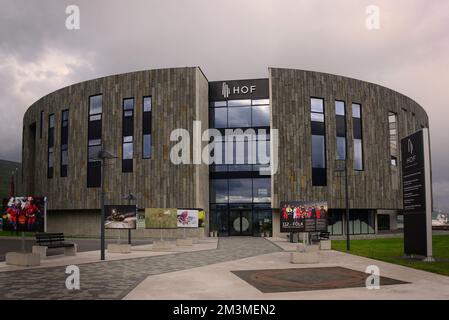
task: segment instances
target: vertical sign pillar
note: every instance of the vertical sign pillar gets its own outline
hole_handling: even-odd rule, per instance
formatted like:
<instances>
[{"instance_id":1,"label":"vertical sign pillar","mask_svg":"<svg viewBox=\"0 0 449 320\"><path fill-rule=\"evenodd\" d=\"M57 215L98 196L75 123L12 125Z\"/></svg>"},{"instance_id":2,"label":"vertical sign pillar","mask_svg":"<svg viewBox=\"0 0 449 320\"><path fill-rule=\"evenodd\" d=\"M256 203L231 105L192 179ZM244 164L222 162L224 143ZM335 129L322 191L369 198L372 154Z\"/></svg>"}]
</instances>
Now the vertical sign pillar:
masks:
<instances>
[{"instance_id":1,"label":"vertical sign pillar","mask_svg":"<svg viewBox=\"0 0 449 320\"><path fill-rule=\"evenodd\" d=\"M406 255L418 255L425 256L427 261L433 261L432 254L432 227L431 222L432 200L431 176L429 130L425 128L401 140L402 167L403 197L404 217L404 251Z\"/></svg>"}]
</instances>

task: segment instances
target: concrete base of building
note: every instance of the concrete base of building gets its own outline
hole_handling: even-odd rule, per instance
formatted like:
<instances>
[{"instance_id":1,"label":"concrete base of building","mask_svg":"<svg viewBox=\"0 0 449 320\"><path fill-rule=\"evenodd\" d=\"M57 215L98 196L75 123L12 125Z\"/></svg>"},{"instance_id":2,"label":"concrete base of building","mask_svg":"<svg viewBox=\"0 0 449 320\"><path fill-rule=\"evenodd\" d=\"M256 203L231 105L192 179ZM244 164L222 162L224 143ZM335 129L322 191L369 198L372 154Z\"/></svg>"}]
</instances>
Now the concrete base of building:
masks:
<instances>
[{"instance_id":1,"label":"concrete base of building","mask_svg":"<svg viewBox=\"0 0 449 320\"><path fill-rule=\"evenodd\" d=\"M193 242L192 238L180 238L182 239L177 239L176 241L176 245L179 246L192 246L193 244Z\"/></svg>"},{"instance_id":2,"label":"concrete base of building","mask_svg":"<svg viewBox=\"0 0 449 320\"><path fill-rule=\"evenodd\" d=\"M311 251L313 252L292 252L291 255L291 263L294 264L315 264L319 262L319 257L317 252Z\"/></svg>"},{"instance_id":3,"label":"concrete base of building","mask_svg":"<svg viewBox=\"0 0 449 320\"><path fill-rule=\"evenodd\" d=\"M321 240L319 246L320 250L331 250L331 240Z\"/></svg>"},{"instance_id":4,"label":"concrete base of building","mask_svg":"<svg viewBox=\"0 0 449 320\"><path fill-rule=\"evenodd\" d=\"M107 249L108 253L117 253L126 254L131 253L131 245L129 244L108 244L108 248Z\"/></svg>"},{"instance_id":5,"label":"concrete base of building","mask_svg":"<svg viewBox=\"0 0 449 320\"><path fill-rule=\"evenodd\" d=\"M172 243L167 241L162 240L158 240L153 242L152 247L151 249L154 251L168 251L172 249L173 247Z\"/></svg>"},{"instance_id":6,"label":"concrete base of building","mask_svg":"<svg viewBox=\"0 0 449 320\"><path fill-rule=\"evenodd\" d=\"M11 252L10 252L8 252L5 257L6 263L7 265L11 265L29 267L39 266L40 264L40 254L34 253Z\"/></svg>"},{"instance_id":7,"label":"concrete base of building","mask_svg":"<svg viewBox=\"0 0 449 320\"><path fill-rule=\"evenodd\" d=\"M63 232L66 238L73 237L100 237L100 231L101 219L100 210L49 210L47 213L47 232ZM204 238L208 233L207 228L178 228L156 229L149 229L139 228L131 231L132 239L158 238L162 237L166 239L174 239L186 237L197 237ZM107 229L105 232L106 238L116 239L123 230L115 229Z\"/></svg>"}]
</instances>

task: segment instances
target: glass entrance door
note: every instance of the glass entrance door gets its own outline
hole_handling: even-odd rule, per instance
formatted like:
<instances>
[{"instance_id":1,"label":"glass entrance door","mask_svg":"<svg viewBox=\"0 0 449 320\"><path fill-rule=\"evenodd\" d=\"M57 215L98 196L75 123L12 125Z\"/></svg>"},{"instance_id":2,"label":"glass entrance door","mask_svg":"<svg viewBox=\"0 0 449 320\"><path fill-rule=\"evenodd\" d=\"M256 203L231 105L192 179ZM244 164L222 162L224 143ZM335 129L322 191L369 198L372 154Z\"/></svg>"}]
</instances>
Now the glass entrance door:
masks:
<instances>
[{"instance_id":1,"label":"glass entrance door","mask_svg":"<svg viewBox=\"0 0 449 320\"><path fill-rule=\"evenodd\" d=\"M230 210L229 216L230 228L230 236L252 236L252 210Z\"/></svg>"}]
</instances>

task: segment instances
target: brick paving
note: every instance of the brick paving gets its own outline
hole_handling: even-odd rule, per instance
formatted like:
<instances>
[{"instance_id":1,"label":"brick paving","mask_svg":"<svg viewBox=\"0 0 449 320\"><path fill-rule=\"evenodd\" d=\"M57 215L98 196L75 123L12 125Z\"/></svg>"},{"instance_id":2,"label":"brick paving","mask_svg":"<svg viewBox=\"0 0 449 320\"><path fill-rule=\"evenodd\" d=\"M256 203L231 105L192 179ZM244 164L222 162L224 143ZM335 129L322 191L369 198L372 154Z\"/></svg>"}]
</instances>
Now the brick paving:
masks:
<instances>
[{"instance_id":1,"label":"brick paving","mask_svg":"<svg viewBox=\"0 0 449 320\"><path fill-rule=\"evenodd\" d=\"M148 276L189 269L197 267L229 261L281 251L279 247L262 238L250 237L219 238L218 248L213 250L181 253L159 256L100 262L79 265L80 271L80 290L68 290L65 285L66 278L65 267L55 267L5 272L0 272L0 299L121 299L126 295Z\"/></svg>"}]
</instances>

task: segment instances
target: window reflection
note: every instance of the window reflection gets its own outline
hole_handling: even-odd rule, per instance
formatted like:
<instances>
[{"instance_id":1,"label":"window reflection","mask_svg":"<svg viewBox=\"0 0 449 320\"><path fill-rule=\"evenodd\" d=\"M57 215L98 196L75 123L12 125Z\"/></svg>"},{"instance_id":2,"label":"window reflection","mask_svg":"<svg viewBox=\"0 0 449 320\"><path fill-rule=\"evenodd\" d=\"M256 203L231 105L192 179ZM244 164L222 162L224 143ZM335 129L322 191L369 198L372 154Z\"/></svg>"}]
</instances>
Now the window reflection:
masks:
<instances>
[{"instance_id":1,"label":"window reflection","mask_svg":"<svg viewBox=\"0 0 449 320\"><path fill-rule=\"evenodd\" d=\"M229 202L234 203L243 203L252 202L252 179L230 179L229 182Z\"/></svg>"},{"instance_id":2,"label":"window reflection","mask_svg":"<svg viewBox=\"0 0 449 320\"><path fill-rule=\"evenodd\" d=\"M241 107L239 108L229 108L228 111L228 122L229 120L228 126L232 128L243 127L250 127L251 125L251 107Z\"/></svg>"},{"instance_id":3,"label":"window reflection","mask_svg":"<svg viewBox=\"0 0 449 320\"><path fill-rule=\"evenodd\" d=\"M269 106L255 106L253 107L252 108L252 126L254 127L258 127L269 126L270 124L270 113Z\"/></svg>"},{"instance_id":4,"label":"window reflection","mask_svg":"<svg viewBox=\"0 0 449 320\"><path fill-rule=\"evenodd\" d=\"M312 168L325 168L325 137L320 135L312 135Z\"/></svg>"},{"instance_id":5,"label":"window reflection","mask_svg":"<svg viewBox=\"0 0 449 320\"><path fill-rule=\"evenodd\" d=\"M262 178L264 179L254 179L253 182L253 192L254 202L270 202L271 200L271 179L267 178Z\"/></svg>"}]
</instances>

